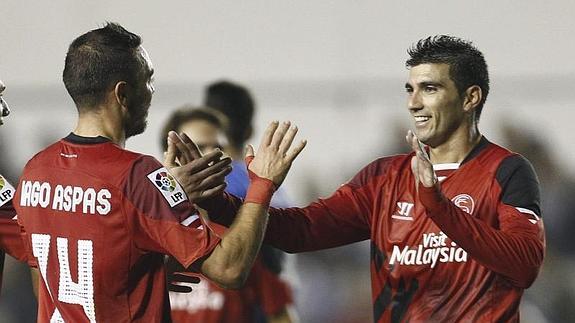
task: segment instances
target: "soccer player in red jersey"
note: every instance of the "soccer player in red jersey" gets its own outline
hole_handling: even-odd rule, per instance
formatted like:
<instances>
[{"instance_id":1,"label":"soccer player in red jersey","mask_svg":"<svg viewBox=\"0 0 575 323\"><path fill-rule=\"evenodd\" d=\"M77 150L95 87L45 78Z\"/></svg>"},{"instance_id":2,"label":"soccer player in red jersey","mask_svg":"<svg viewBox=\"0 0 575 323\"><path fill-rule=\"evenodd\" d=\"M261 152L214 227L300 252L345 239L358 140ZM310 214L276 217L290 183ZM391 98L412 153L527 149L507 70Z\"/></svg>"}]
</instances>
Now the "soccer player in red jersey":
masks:
<instances>
[{"instance_id":1,"label":"soccer player in red jersey","mask_svg":"<svg viewBox=\"0 0 575 323\"><path fill-rule=\"evenodd\" d=\"M329 197L302 208L270 209L270 217L265 242L290 252L302 252L335 247L367 239L371 240L371 267L374 322L519 322L519 304L523 293L536 278L544 257L545 243L543 224L541 217L539 183L533 168L525 158L491 142L479 132L478 122L489 91L489 80L486 63L482 54L472 43L455 37L441 35L420 40L409 50L407 90L407 109L414 121L414 130L406 138L413 149L411 154L380 158L371 163ZM221 215L211 219L225 224L230 223L241 201L224 193L201 204L210 214Z\"/></svg>"},{"instance_id":2,"label":"soccer player in red jersey","mask_svg":"<svg viewBox=\"0 0 575 323\"><path fill-rule=\"evenodd\" d=\"M292 162L305 145L305 141L290 150L296 131L291 131L275 122L268 127L255 158L252 149L248 151L252 173L249 193L233 224L224 236L218 236L198 215L193 203L225 189L223 180L229 170L229 159L220 159L222 154L219 150L201 157L198 151L188 151L178 156L181 166L176 164L176 146L181 140L175 132L170 133L171 144L165 159L166 167L152 157L123 149L126 139L144 131L153 92L153 67L139 37L117 24L109 23L104 27L90 31L74 40L67 53L63 77L66 88L74 101L79 114L76 126L72 133L34 156L25 167L14 200L25 242L28 246L31 265L38 267L41 274L38 322L171 322L164 266L164 254L170 255L186 267L192 267L224 287L235 288L241 285L249 272L260 245L267 221L267 209L276 184L285 177ZM185 191L172 174L187 174Z\"/></svg>"},{"instance_id":3,"label":"soccer player in red jersey","mask_svg":"<svg viewBox=\"0 0 575 323\"><path fill-rule=\"evenodd\" d=\"M16 212L13 206L13 197L16 189L9 183L7 179L0 174L0 288L2 283L2 275L4 263L5 252L17 259L21 261L26 261L26 254L23 242L20 236L20 229L16 219ZM2 95L6 87L4 83L0 79L0 126L4 123L4 118L10 114L10 110Z\"/></svg>"},{"instance_id":4,"label":"soccer player in red jersey","mask_svg":"<svg viewBox=\"0 0 575 323\"><path fill-rule=\"evenodd\" d=\"M291 287L269 263L265 262L263 252L263 245L244 286L240 289L234 290L225 289L208 280L204 279L194 287L191 293L170 292L170 303L172 310L172 318L174 322L233 323L253 323L257 322L280 323L294 322L296 317L292 312L293 301ZM189 106L184 106L170 115L162 133L161 141L164 152L168 147L165 139L170 129L188 135L204 154L223 147L228 120L226 116L211 108L196 108ZM231 179L227 176L226 180L228 184L226 190L235 185L244 184L234 182L237 178Z\"/></svg>"}]
</instances>

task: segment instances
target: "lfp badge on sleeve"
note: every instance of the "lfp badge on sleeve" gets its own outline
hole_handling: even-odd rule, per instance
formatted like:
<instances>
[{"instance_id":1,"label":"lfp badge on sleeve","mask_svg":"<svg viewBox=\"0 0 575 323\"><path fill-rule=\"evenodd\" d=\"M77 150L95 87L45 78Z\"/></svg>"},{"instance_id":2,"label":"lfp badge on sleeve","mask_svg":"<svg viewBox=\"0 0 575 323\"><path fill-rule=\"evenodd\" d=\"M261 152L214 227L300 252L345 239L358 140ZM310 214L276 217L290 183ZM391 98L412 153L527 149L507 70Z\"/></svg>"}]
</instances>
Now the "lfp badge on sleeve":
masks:
<instances>
[{"instance_id":1,"label":"lfp badge on sleeve","mask_svg":"<svg viewBox=\"0 0 575 323\"><path fill-rule=\"evenodd\" d=\"M161 193L168 203L173 207L188 199L185 193L183 189L175 179L168 171L166 168L163 167L147 175L148 178Z\"/></svg>"},{"instance_id":2,"label":"lfp badge on sleeve","mask_svg":"<svg viewBox=\"0 0 575 323\"><path fill-rule=\"evenodd\" d=\"M1 175L0 176L0 206L2 206L7 203L13 198L15 191L14 187Z\"/></svg>"}]
</instances>

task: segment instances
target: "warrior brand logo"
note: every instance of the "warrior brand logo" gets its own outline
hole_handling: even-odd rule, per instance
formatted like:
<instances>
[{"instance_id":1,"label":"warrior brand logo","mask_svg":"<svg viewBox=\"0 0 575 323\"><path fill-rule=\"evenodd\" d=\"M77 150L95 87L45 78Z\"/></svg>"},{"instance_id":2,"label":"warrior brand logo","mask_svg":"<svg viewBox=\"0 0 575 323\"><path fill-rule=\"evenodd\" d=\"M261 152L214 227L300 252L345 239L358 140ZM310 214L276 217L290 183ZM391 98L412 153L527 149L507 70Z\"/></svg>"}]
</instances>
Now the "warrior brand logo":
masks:
<instances>
[{"instance_id":1,"label":"warrior brand logo","mask_svg":"<svg viewBox=\"0 0 575 323\"><path fill-rule=\"evenodd\" d=\"M423 240L422 244L412 248L408 246L403 247L403 249L395 245L394 244L393 249L389 264L393 266L396 262L402 265L428 265L433 269L438 263L463 262L467 262L467 252L460 248L453 242L448 243L448 237L442 232L437 233L423 233Z\"/></svg>"},{"instance_id":2,"label":"warrior brand logo","mask_svg":"<svg viewBox=\"0 0 575 323\"><path fill-rule=\"evenodd\" d=\"M392 218L400 220L413 221L413 217L410 214L412 210L414 205L413 203L403 202L397 202L397 209L396 213L398 213L391 216Z\"/></svg>"},{"instance_id":3,"label":"warrior brand logo","mask_svg":"<svg viewBox=\"0 0 575 323\"><path fill-rule=\"evenodd\" d=\"M180 185L174 178L167 170L166 168L162 167L151 173L147 175L148 178L161 193L168 203L173 207L186 200L187 200L187 196Z\"/></svg>"},{"instance_id":4,"label":"warrior brand logo","mask_svg":"<svg viewBox=\"0 0 575 323\"><path fill-rule=\"evenodd\" d=\"M473 199L470 195L466 194L459 194L452 199L452 202L458 207L465 212L471 215L473 212L474 208L474 204L475 204Z\"/></svg>"},{"instance_id":5,"label":"warrior brand logo","mask_svg":"<svg viewBox=\"0 0 575 323\"><path fill-rule=\"evenodd\" d=\"M8 202L12 199L15 191L14 187L6 180L0 175L0 206L2 206Z\"/></svg>"}]
</instances>

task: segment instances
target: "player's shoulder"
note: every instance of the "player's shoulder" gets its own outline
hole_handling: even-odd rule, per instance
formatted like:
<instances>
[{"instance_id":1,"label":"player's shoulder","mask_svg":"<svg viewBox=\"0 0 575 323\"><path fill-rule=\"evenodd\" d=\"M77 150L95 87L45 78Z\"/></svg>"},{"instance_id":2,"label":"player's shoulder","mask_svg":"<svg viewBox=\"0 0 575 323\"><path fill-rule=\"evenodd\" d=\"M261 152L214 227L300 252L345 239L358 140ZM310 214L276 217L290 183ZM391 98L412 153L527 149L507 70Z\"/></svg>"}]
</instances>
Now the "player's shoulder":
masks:
<instances>
[{"instance_id":1,"label":"player's shoulder","mask_svg":"<svg viewBox=\"0 0 575 323\"><path fill-rule=\"evenodd\" d=\"M135 153L131 156L131 160L130 167L132 171L143 172L150 172L165 167L155 157L148 155Z\"/></svg>"},{"instance_id":2,"label":"player's shoulder","mask_svg":"<svg viewBox=\"0 0 575 323\"><path fill-rule=\"evenodd\" d=\"M494 165L498 178L506 177L518 171L529 173L535 173L532 165L529 160L520 154L494 143L489 142L489 146L484 155L483 159Z\"/></svg>"},{"instance_id":3,"label":"player's shoulder","mask_svg":"<svg viewBox=\"0 0 575 323\"><path fill-rule=\"evenodd\" d=\"M484 163L495 164L499 163L508 157L512 156L517 154L500 145L490 141L483 137L481 141L477 147L469 154L472 155L476 153L479 160ZM473 158L476 156L468 156Z\"/></svg>"},{"instance_id":4,"label":"player's shoulder","mask_svg":"<svg viewBox=\"0 0 575 323\"><path fill-rule=\"evenodd\" d=\"M47 162L45 161L50 158L53 154L53 152L57 150L60 145L60 140L58 141L53 143L47 147L40 151L35 154L27 163L25 167L28 168L33 167L39 165L43 165Z\"/></svg>"},{"instance_id":5,"label":"player's shoulder","mask_svg":"<svg viewBox=\"0 0 575 323\"><path fill-rule=\"evenodd\" d=\"M497 182L501 190L500 198L502 203L516 207L530 210L541 217L541 210L540 206L541 202L540 183L532 164L526 158L521 155L516 153L512 153L504 159L500 163L495 176Z\"/></svg>"},{"instance_id":6,"label":"player's shoulder","mask_svg":"<svg viewBox=\"0 0 575 323\"><path fill-rule=\"evenodd\" d=\"M374 160L362 168L353 178L350 182L350 184L362 186L372 181L395 173L399 173L401 169L410 163L412 154L401 154L389 156L381 157Z\"/></svg>"},{"instance_id":7,"label":"player's shoulder","mask_svg":"<svg viewBox=\"0 0 575 323\"><path fill-rule=\"evenodd\" d=\"M520 154L490 142L490 146L482 158L484 162L483 164L490 168L502 192L502 201L507 204L524 207L529 206L528 208L534 210L539 214L540 186L539 180L534 168L529 160Z\"/></svg>"},{"instance_id":8,"label":"player's shoulder","mask_svg":"<svg viewBox=\"0 0 575 323\"><path fill-rule=\"evenodd\" d=\"M126 169L125 176L122 176L121 180L124 185L123 186L131 184L139 183L142 179L156 177L169 176L169 172L155 157L143 154L135 153L131 152L130 161Z\"/></svg>"},{"instance_id":9,"label":"player's shoulder","mask_svg":"<svg viewBox=\"0 0 575 323\"><path fill-rule=\"evenodd\" d=\"M534 168L528 159L517 153L512 153L504 158L499 165L496 172L496 178L499 183L503 185L512 180L515 182L520 182L526 185L538 184L538 179Z\"/></svg>"},{"instance_id":10,"label":"player's shoulder","mask_svg":"<svg viewBox=\"0 0 575 323\"><path fill-rule=\"evenodd\" d=\"M490 174L494 176L503 163L509 158L514 159L517 154L499 145L488 140L484 137L482 137L478 145L475 146L462 163L468 163L473 164L472 169L484 174Z\"/></svg>"}]
</instances>

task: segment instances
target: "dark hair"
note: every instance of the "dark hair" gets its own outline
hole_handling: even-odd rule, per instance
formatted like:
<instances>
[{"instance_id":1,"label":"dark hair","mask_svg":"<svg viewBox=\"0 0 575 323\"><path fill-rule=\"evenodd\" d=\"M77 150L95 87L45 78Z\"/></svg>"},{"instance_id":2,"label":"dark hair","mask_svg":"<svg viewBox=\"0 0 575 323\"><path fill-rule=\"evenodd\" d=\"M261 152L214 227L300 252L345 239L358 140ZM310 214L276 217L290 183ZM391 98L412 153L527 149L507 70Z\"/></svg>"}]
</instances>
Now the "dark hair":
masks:
<instances>
[{"instance_id":1,"label":"dark hair","mask_svg":"<svg viewBox=\"0 0 575 323\"><path fill-rule=\"evenodd\" d=\"M79 109L84 109L93 107L103 102L105 94L108 88L123 80L129 83L135 83L145 63L137 56L137 49L141 44L141 38L125 29L117 23L107 23L104 27L90 31L76 38L70 45L66 56L63 74L63 81L68 92Z\"/></svg>"},{"instance_id":2,"label":"dark hair","mask_svg":"<svg viewBox=\"0 0 575 323\"><path fill-rule=\"evenodd\" d=\"M487 66L483 54L469 41L456 37L444 35L438 35L429 37L420 40L407 51L410 56L405 65L409 68L422 64L431 63L442 63L450 65L450 76L461 95L471 86L476 85L480 87L482 91L482 99L476 109L476 120L479 120L480 115L487 97L489 90L489 78Z\"/></svg>"},{"instance_id":3,"label":"dark hair","mask_svg":"<svg viewBox=\"0 0 575 323\"><path fill-rule=\"evenodd\" d=\"M248 137L255 108L255 103L249 91L244 86L227 81L219 81L213 83L208 86L205 92L204 105L215 109L226 115L229 120L229 126L226 132L229 141L231 145L237 148L242 148Z\"/></svg>"},{"instance_id":4,"label":"dark hair","mask_svg":"<svg viewBox=\"0 0 575 323\"><path fill-rule=\"evenodd\" d=\"M160 140L160 144L165 152L167 149L167 141L168 132L172 130L179 132L179 128L186 123L195 120L203 120L225 131L228 125L228 121L224 115L218 111L211 108L201 107L195 107L191 105L184 105L173 112L168 119L162 130Z\"/></svg>"}]
</instances>

